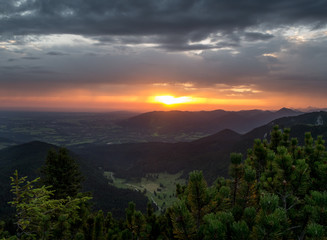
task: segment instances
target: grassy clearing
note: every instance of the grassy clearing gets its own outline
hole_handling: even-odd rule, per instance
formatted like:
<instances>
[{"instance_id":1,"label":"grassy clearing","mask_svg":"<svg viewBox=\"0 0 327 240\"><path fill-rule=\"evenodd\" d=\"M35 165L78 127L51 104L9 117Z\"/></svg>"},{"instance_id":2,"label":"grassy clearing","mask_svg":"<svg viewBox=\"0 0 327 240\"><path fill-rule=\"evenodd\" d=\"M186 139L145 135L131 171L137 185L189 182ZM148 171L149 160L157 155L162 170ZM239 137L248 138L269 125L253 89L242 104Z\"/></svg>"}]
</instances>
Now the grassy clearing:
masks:
<instances>
[{"instance_id":1,"label":"grassy clearing","mask_svg":"<svg viewBox=\"0 0 327 240\"><path fill-rule=\"evenodd\" d=\"M159 210L163 210L167 207L171 206L171 205L176 199L175 192L176 188L176 184L185 184L186 180L180 178L182 174L181 172L176 174L162 173L148 173L145 177L138 181L133 181L115 177L113 172L105 172L104 174L106 178L108 178L111 184L116 187L121 188L136 190L142 192L147 196L149 200L153 202L158 206Z\"/></svg>"}]
</instances>

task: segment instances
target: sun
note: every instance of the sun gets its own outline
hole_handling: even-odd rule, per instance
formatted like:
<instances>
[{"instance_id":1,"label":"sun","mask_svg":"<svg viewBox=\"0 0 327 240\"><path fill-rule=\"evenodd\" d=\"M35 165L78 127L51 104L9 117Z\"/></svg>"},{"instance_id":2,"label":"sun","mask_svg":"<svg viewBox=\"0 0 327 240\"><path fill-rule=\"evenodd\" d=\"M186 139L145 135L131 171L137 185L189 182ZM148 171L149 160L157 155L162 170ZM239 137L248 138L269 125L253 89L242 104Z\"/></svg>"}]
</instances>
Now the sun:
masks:
<instances>
[{"instance_id":1,"label":"sun","mask_svg":"<svg viewBox=\"0 0 327 240\"><path fill-rule=\"evenodd\" d=\"M153 102L162 103L166 105L180 104L192 102L192 98L190 97L184 96L180 97L176 97L169 95L166 95L162 96L155 96L153 100Z\"/></svg>"}]
</instances>

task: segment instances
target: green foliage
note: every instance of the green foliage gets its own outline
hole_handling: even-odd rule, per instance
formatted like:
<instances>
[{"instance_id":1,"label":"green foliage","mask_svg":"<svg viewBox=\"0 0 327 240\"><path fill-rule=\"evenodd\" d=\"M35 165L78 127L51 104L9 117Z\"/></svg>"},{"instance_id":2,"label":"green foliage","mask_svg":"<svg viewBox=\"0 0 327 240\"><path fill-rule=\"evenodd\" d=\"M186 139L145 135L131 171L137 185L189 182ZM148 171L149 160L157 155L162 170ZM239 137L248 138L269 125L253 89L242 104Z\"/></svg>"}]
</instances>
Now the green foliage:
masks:
<instances>
[{"instance_id":1,"label":"green foliage","mask_svg":"<svg viewBox=\"0 0 327 240\"><path fill-rule=\"evenodd\" d=\"M195 238L196 230L196 224L194 219L192 215L189 211L184 201L180 200L176 202L172 208L171 220L173 225L173 232L176 239L190 240Z\"/></svg>"},{"instance_id":2,"label":"green foliage","mask_svg":"<svg viewBox=\"0 0 327 240\"><path fill-rule=\"evenodd\" d=\"M136 210L135 209L135 204L132 202L130 202L127 209L126 210L126 223L127 229L128 229L132 236L132 238L138 238L145 233L143 231L145 227L145 219L141 212Z\"/></svg>"},{"instance_id":3,"label":"green foliage","mask_svg":"<svg viewBox=\"0 0 327 240\"><path fill-rule=\"evenodd\" d=\"M80 232L78 232L75 236L74 240L84 240L85 238L84 239L84 234Z\"/></svg>"},{"instance_id":4,"label":"green foliage","mask_svg":"<svg viewBox=\"0 0 327 240\"><path fill-rule=\"evenodd\" d=\"M207 184L203 177L202 172L198 171L192 171L189 176L189 180L186 192L187 196L187 203L191 210L193 216L196 221L197 229L200 225L202 221L202 219L204 215L207 211L207 207L209 202L207 190Z\"/></svg>"},{"instance_id":5,"label":"green foliage","mask_svg":"<svg viewBox=\"0 0 327 240\"><path fill-rule=\"evenodd\" d=\"M188 219L189 226L196 224L197 229L193 235L200 239L326 239L327 207L326 185L327 155L322 138L318 137L316 141L313 140L310 133L305 133L305 146L299 146L297 139L290 139L290 129L280 130L276 125L271 133L271 142L255 139L253 148L249 150L246 159L243 163L241 154L231 154L230 179L226 180L219 178L212 187L208 187L204 184L193 184L201 180L199 173L191 173L189 183L185 191L181 191L182 186L177 187L181 201L179 207L173 208L173 212L179 212L183 219ZM189 197L191 185L196 190L194 195L199 197ZM207 199L201 208L195 208L197 202L202 204L201 199ZM202 213L199 209L205 209Z\"/></svg>"},{"instance_id":6,"label":"green foliage","mask_svg":"<svg viewBox=\"0 0 327 240\"><path fill-rule=\"evenodd\" d=\"M95 218L94 228L93 231L92 240L103 240L105 239L104 226L104 216L102 210L99 210Z\"/></svg>"},{"instance_id":7,"label":"green foliage","mask_svg":"<svg viewBox=\"0 0 327 240\"><path fill-rule=\"evenodd\" d=\"M256 215L257 213L255 208L253 207L247 207L249 208L245 208L244 211L243 215L243 219L247 224L250 230L254 226L255 222Z\"/></svg>"},{"instance_id":8,"label":"green foliage","mask_svg":"<svg viewBox=\"0 0 327 240\"><path fill-rule=\"evenodd\" d=\"M68 197L75 197L81 188L81 182L83 178L75 161L69 154L68 150L65 148L61 148L57 151L53 149L49 151L46 160L45 166L43 166L41 170L42 176L42 183L47 186L51 186L51 189L55 190L53 196L56 199L60 199Z\"/></svg>"},{"instance_id":9,"label":"green foliage","mask_svg":"<svg viewBox=\"0 0 327 240\"><path fill-rule=\"evenodd\" d=\"M10 237L10 236L9 232L5 229L6 225L5 227L6 223L4 221L0 221L0 239L6 239Z\"/></svg>"},{"instance_id":10,"label":"green foliage","mask_svg":"<svg viewBox=\"0 0 327 240\"><path fill-rule=\"evenodd\" d=\"M161 232L159 220L155 214L154 211L153 205L150 203L148 203L147 208L147 213L145 217L146 221L146 238L150 240L154 240L158 238L159 237Z\"/></svg>"},{"instance_id":11,"label":"green foliage","mask_svg":"<svg viewBox=\"0 0 327 240\"><path fill-rule=\"evenodd\" d=\"M233 222L232 226L231 227L231 239L234 240L245 240L249 239L249 237L250 231L248 226L244 220L243 220L239 222Z\"/></svg>"},{"instance_id":12,"label":"green foliage","mask_svg":"<svg viewBox=\"0 0 327 240\"><path fill-rule=\"evenodd\" d=\"M283 139L283 136L282 132L279 128L278 125L276 125L273 127L273 131L271 133L271 137L270 148L275 151L277 150L277 147L281 145L282 138L284 141L284 142L288 140L288 139Z\"/></svg>"},{"instance_id":13,"label":"green foliage","mask_svg":"<svg viewBox=\"0 0 327 240\"><path fill-rule=\"evenodd\" d=\"M312 223L307 226L307 236L309 240L318 240L327 239L326 236L325 232L326 226L321 225L316 223Z\"/></svg>"},{"instance_id":14,"label":"green foliage","mask_svg":"<svg viewBox=\"0 0 327 240\"><path fill-rule=\"evenodd\" d=\"M12 191L14 195L14 199L9 203L16 208L16 213L18 232L20 235L24 236L24 239L65 239L70 233L70 226L80 219L78 213L81 204L83 204L92 198L88 197L80 197L72 198L68 197L64 199L52 199L53 191L49 190L50 186L35 187L39 179L36 179L30 182L26 181L26 177L19 178L17 170L11 178Z\"/></svg>"},{"instance_id":15,"label":"green foliage","mask_svg":"<svg viewBox=\"0 0 327 240\"><path fill-rule=\"evenodd\" d=\"M286 211L283 209L278 207L279 198L275 195L271 194L266 194L260 198L260 205L261 209L258 213L256 217L256 225L254 226L253 235L256 239L280 239L282 236L284 231L287 226L287 222Z\"/></svg>"},{"instance_id":16,"label":"green foliage","mask_svg":"<svg viewBox=\"0 0 327 240\"><path fill-rule=\"evenodd\" d=\"M225 224L220 221L213 213L212 213L205 216L204 219L203 233L204 237L205 240L216 240L225 239L227 230Z\"/></svg>"},{"instance_id":17,"label":"green foliage","mask_svg":"<svg viewBox=\"0 0 327 240\"><path fill-rule=\"evenodd\" d=\"M236 202L236 199L239 188L241 177L242 179L244 172L244 168L242 163L241 165L242 159L242 154L240 154L232 153L230 157L231 161L230 170L230 175L232 178L233 179L231 187L232 193L232 206L235 206Z\"/></svg>"}]
</instances>

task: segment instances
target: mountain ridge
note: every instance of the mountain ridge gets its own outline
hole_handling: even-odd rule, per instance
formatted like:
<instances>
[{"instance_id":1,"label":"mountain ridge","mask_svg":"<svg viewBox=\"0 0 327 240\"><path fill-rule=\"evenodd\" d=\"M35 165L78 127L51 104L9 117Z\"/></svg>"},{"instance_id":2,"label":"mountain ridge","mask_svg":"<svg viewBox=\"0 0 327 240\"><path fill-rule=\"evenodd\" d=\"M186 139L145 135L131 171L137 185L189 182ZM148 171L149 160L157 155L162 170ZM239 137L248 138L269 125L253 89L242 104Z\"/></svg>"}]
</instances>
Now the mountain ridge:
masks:
<instances>
[{"instance_id":1,"label":"mountain ridge","mask_svg":"<svg viewBox=\"0 0 327 240\"><path fill-rule=\"evenodd\" d=\"M201 111L192 112L188 111L156 111L144 113L118 122L119 125L125 128L155 134L173 134L187 132L201 132L205 134L212 134L224 129L230 129L239 133L245 133L256 127L260 126L280 117L298 115L302 113L288 108L283 108L277 111L259 110L225 111L226 110Z\"/></svg>"},{"instance_id":2,"label":"mountain ridge","mask_svg":"<svg viewBox=\"0 0 327 240\"><path fill-rule=\"evenodd\" d=\"M152 142L148 143L139 143L115 145L90 146L80 151L89 159L99 166L103 167L107 170L113 171L119 175L126 178L131 177L140 177L146 173L167 171L173 173L180 171L184 171L186 176L188 172L196 169L204 171L203 172L209 182L214 181L217 176L228 176L229 156L231 152L239 152L245 155L248 148L252 147L254 139L258 138L263 139L265 138L269 140L271 131L274 125L278 124L282 128L291 127L291 136L299 138L299 142L303 142L304 133L308 131L312 132L313 137L322 134L326 139L327 135L327 112L319 112L317 113L308 113L297 116L290 116L276 119L245 134L239 134L231 130L223 130L217 133L191 142L165 143ZM96 151L100 151L97 157Z\"/></svg>"}]
</instances>

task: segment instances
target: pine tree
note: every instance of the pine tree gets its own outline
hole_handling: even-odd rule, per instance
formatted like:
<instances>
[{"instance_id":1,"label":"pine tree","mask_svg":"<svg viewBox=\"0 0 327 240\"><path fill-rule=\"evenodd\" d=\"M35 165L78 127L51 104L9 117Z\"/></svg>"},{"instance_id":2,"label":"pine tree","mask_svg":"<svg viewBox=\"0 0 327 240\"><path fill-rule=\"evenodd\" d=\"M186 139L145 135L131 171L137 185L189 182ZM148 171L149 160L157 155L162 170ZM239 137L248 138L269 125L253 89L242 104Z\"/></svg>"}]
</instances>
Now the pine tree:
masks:
<instances>
[{"instance_id":1,"label":"pine tree","mask_svg":"<svg viewBox=\"0 0 327 240\"><path fill-rule=\"evenodd\" d=\"M204 218L204 223L203 230L204 240L217 240L226 239L226 232L227 230L225 226L215 215L211 213L211 214L206 215Z\"/></svg>"},{"instance_id":2,"label":"pine tree","mask_svg":"<svg viewBox=\"0 0 327 240\"><path fill-rule=\"evenodd\" d=\"M105 239L104 226L104 218L103 211L101 210L99 210L95 218L94 225L93 233L92 238L92 240L103 240Z\"/></svg>"},{"instance_id":3,"label":"pine tree","mask_svg":"<svg viewBox=\"0 0 327 240\"><path fill-rule=\"evenodd\" d=\"M256 217L256 225L254 226L254 230L253 235L254 239L270 240L273 239L281 239L284 231L287 226L287 218L286 213L284 209L278 207L279 199L277 195L271 194L266 194L261 197L260 202L260 206L261 208L259 212Z\"/></svg>"},{"instance_id":4,"label":"pine tree","mask_svg":"<svg viewBox=\"0 0 327 240\"><path fill-rule=\"evenodd\" d=\"M147 239L151 240L155 240L159 237L160 233L160 225L159 225L157 216L155 215L152 203L149 202L147 205L146 223L146 227Z\"/></svg>"},{"instance_id":5,"label":"pine tree","mask_svg":"<svg viewBox=\"0 0 327 240\"><path fill-rule=\"evenodd\" d=\"M232 192L232 206L235 206L236 202L236 198L238 193L239 187L239 186L241 183L241 179L243 176L244 171L242 161L242 154L232 153L230 157L231 161L230 170L229 172L231 177L232 177L232 184L231 188Z\"/></svg>"},{"instance_id":6,"label":"pine tree","mask_svg":"<svg viewBox=\"0 0 327 240\"><path fill-rule=\"evenodd\" d=\"M249 239L250 231L248 226L244 220L237 222L233 222L232 226L231 227L231 239L234 240L247 240Z\"/></svg>"},{"instance_id":7,"label":"pine tree","mask_svg":"<svg viewBox=\"0 0 327 240\"><path fill-rule=\"evenodd\" d=\"M128 206L128 208L126 208L126 222L127 228L131 234L133 240L134 239L139 239L141 236L143 232L145 225L145 221L144 217L140 211L135 210L135 204L132 202L130 202Z\"/></svg>"},{"instance_id":8,"label":"pine tree","mask_svg":"<svg viewBox=\"0 0 327 240\"><path fill-rule=\"evenodd\" d=\"M69 154L68 150L65 148L61 148L57 151L53 149L49 151L47 156L45 165L41 168L42 177L41 179L43 184L47 186L51 186L51 189L55 191L53 197L55 199L60 199L68 197L75 197L81 188L81 182L83 178L80 172L77 164L73 158Z\"/></svg>"},{"instance_id":9,"label":"pine tree","mask_svg":"<svg viewBox=\"0 0 327 240\"><path fill-rule=\"evenodd\" d=\"M207 208L209 202L207 190L207 184L205 180L201 171L194 171L189 174L189 180L187 188L187 203L190 207L198 229L202 221L202 219L208 209Z\"/></svg>"},{"instance_id":10,"label":"pine tree","mask_svg":"<svg viewBox=\"0 0 327 240\"><path fill-rule=\"evenodd\" d=\"M230 212L225 211L221 211L215 214L213 213L207 214L204 218L204 222L203 230L204 238L205 240L214 239L221 240L219 239L227 240L231 239L231 233L232 225L234 222L234 218L232 213Z\"/></svg>"},{"instance_id":11,"label":"pine tree","mask_svg":"<svg viewBox=\"0 0 327 240\"><path fill-rule=\"evenodd\" d=\"M182 200L178 200L174 205L172 208L172 214L170 215L173 226L173 232L176 239L188 240L192 240L195 239L196 233L196 224L192 215L187 208L185 202Z\"/></svg>"}]
</instances>

